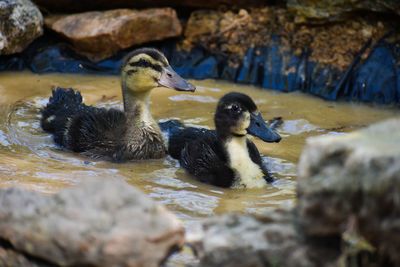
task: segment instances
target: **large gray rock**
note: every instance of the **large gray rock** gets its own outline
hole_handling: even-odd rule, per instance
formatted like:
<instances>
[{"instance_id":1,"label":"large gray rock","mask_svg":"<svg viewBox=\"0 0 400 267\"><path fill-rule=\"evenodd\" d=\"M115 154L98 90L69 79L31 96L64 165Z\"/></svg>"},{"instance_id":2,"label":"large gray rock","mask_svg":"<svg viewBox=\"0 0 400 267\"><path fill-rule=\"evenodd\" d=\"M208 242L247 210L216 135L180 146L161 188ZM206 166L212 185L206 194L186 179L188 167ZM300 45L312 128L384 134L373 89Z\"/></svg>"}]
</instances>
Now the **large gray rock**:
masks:
<instances>
[{"instance_id":1,"label":"large gray rock","mask_svg":"<svg viewBox=\"0 0 400 267\"><path fill-rule=\"evenodd\" d=\"M329 236L341 236L345 233L353 233L365 239L375 247L380 255L387 255L398 267L400 263L400 123L400 119L391 119L352 133L336 136L323 136L309 138L300 159L298 167L298 210L300 223L307 236L314 238L321 238Z\"/></svg>"},{"instance_id":2,"label":"large gray rock","mask_svg":"<svg viewBox=\"0 0 400 267\"><path fill-rule=\"evenodd\" d=\"M192 232L188 237L188 242L195 250L200 259L200 266L228 266L232 267L237 266L301 266L317 266L310 262L307 255L305 246L301 246L301 240L294 226L294 217L291 211L283 210L275 210L268 214L256 217L251 215L243 215L235 213L231 213L207 219L200 225L200 228Z\"/></svg>"},{"instance_id":3,"label":"large gray rock","mask_svg":"<svg viewBox=\"0 0 400 267\"><path fill-rule=\"evenodd\" d=\"M400 15L400 1L394 0L363 0L361 1L347 0L287 0L287 8L296 15L296 21L300 23L309 22L325 22L334 21L339 19L343 19L346 15L350 15L352 12L360 10L364 11L367 10L371 11L392 13Z\"/></svg>"},{"instance_id":4,"label":"large gray rock","mask_svg":"<svg viewBox=\"0 0 400 267\"><path fill-rule=\"evenodd\" d=\"M11 54L23 51L29 44L43 33L43 18L41 13L37 7L28 0L2 0L0 3L0 55L4 55Z\"/></svg>"},{"instance_id":5,"label":"large gray rock","mask_svg":"<svg viewBox=\"0 0 400 267\"><path fill-rule=\"evenodd\" d=\"M109 57L118 51L132 46L146 43L152 41L162 40L167 38L179 36L183 30L175 11L170 8L155 8L142 10L122 9L103 11L96 11L67 15L58 15L50 16L45 18L45 25L65 38L72 44L77 52L85 55L94 60L100 60Z\"/></svg>"},{"instance_id":6,"label":"large gray rock","mask_svg":"<svg viewBox=\"0 0 400 267\"><path fill-rule=\"evenodd\" d=\"M81 184L64 190L58 194L50 197L41 195L26 190L13 188L7 189L0 189L0 240L5 240L8 246L0 250L0 262L22 262L31 258L40 260L41 266L46 264L54 264L62 266L158 266L173 252L181 247L184 241L184 229L174 215L142 193L124 182L113 180L96 180L87 180ZM32 261L30 266L37 266Z\"/></svg>"}]
</instances>

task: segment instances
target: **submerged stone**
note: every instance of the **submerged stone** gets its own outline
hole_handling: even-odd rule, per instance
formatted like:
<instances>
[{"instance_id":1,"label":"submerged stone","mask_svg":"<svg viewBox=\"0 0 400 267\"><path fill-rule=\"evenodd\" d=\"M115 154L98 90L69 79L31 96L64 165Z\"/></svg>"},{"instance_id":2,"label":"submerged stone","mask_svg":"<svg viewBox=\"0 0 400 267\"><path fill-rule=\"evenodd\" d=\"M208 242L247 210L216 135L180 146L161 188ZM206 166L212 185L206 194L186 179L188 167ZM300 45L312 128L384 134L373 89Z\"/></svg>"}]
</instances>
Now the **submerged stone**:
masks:
<instances>
[{"instance_id":1,"label":"submerged stone","mask_svg":"<svg viewBox=\"0 0 400 267\"><path fill-rule=\"evenodd\" d=\"M298 167L298 210L300 223L307 236L314 238L320 238L336 236L340 237L349 232L364 238L375 248L379 254L387 256L397 267L400 263L400 234L399 230L400 214L400 119L391 119L349 134L337 136L322 136L309 138L300 159Z\"/></svg>"},{"instance_id":2,"label":"submerged stone","mask_svg":"<svg viewBox=\"0 0 400 267\"><path fill-rule=\"evenodd\" d=\"M18 188L0 189L0 262L20 262L30 261L31 266L45 266L49 265L64 266L158 266L173 252L182 247L184 240L184 229L176 217L162 206L158 204L141 192L123 182L112 179L102 180L89 179L81 184L68 188L53 196L49 197Z\"/></svg>"},{"instance_id":3,"label":"submerged stone","mask_svg":"<svg viewBox=\"0 0 400 267\"><path fill-rule=\"evenodd\" d=\"M182 27L177 17L175 10L168 8L157 8L141 10L121 9L100 12L96 11L67 15L60 15L50 16L45 18L45 25L65 38L73 45L76 51L87 56L96 61L107 58L120 50L136 45L147 43L151 41L162 40L167 38L179 36L182 31Z\"/></svg>"},{"instance_id":4,"label":"submerged stone","mask_svg":"<svg viewBox=\"0 0 400 267\"><path fill-rule=\"evenodd\" d=\"M43 33L43 18L38 8L28 0L2 0L0 3L0 55L6 55L21 52L33 41Z\"/></svg>"}]
</instances>

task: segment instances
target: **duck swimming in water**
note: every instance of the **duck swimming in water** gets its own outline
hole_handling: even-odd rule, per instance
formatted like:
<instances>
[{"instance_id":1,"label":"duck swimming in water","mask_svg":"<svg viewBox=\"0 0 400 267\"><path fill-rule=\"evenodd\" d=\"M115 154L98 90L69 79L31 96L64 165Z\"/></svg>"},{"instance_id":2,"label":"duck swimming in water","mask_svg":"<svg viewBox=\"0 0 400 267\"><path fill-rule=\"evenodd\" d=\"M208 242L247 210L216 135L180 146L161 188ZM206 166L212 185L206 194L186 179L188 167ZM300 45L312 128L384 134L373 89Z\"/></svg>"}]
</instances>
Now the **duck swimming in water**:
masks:
<instances>
[{"instance_id":1,"label":"duck swimming in water","mask_svg":"<svg viewBox=\"0 0 400 267\"><path fill-rule=\"evenodd\" d=\"M183 127L176 121L169 121L161 124L163 131L169 132L169 153L174 159L179 159L181 166L197 179L202 182L222 187L261 187L265 186L267 182L272 182L272 178L267 169L262 163L262 159L255 144L246 137L247 133L255 136L266 142L280 142L281 136L269 128L263 119L260 113L257 114L257 107L250 97L241 93L233 92L225 95L219 100L214 118L216 130L212 130L190 127Z\"/></svg>"},{"instance_id":2,"label":"duck swimming in water","mask_svg":"<svg viewBox=\"0 0 400 267\"><path fill-rule=\"evenodd\" d=\"M167 152L166 144L162 133L158 125L152 117L149 108L149 100L151 89L158 87L166 87L181 91L195 91L195 86L189 83L179 76L170 66L167 59L160 51L150 48L144 48L135 50L127 55L121 67L121 81L124 110L98 108L83 104L81 94L70 89L57 88L52 94L47 105L41 112L42 116L41 125L44 130L53 134L55 142L63 148L89 157L106 159L118 162L122 161L158 158L165 156Z\"/></svg>"}]
</instances>

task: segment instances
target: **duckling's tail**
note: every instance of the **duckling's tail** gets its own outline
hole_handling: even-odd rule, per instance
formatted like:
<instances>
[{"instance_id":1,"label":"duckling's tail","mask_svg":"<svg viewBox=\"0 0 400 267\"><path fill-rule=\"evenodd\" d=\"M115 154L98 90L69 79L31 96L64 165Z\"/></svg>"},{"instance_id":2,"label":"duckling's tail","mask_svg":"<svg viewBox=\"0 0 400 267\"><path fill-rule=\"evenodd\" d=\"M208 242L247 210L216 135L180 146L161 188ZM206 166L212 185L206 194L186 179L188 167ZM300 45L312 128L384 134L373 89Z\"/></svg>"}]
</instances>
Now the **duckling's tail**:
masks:
<instances>
[{"instance_id":1,"label":"duckling's tail","mask_svg":"<svg viewBox=\"0 0 400 267\"><path fill-rule=\"evenodd\" d=\"M75 92L72 88L66 89L58 87L52 91L52 97L49 98L49 102L45 108L41 110L42 117L41 122L41 127L46 131L52 133L56 136L65 129L66 124L71 117L82 109L82 97L79 91Z\"/></svg>"}]
</instances>

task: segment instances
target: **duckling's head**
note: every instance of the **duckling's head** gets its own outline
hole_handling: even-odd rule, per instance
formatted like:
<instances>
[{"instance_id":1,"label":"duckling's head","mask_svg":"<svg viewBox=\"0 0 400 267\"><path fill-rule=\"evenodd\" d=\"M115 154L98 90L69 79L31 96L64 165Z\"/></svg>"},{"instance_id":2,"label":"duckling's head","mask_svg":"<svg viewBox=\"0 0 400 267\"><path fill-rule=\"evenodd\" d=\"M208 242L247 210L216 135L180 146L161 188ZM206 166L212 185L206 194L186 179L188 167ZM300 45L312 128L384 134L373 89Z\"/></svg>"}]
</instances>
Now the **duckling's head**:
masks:
<instances>
[{"instance_id":1,"label":"duckling's head","mask_svg":"<svg viewBox=\"0 0 400 267\"><path fill-rule=\"evenodd\" d=\"M265 142L279 142L281 139L280 135L275 132L268 127L261 115L257 110L257 106L250 97L245 94L236 92L232 92L223 96L218 103L214 119L215 124L218 135L223 138L234 136L245 136L247 133L258 137Z\"/></svg>"},{"instance_id":2,"label":"duckling's head","mask_svg":"<svg viewBox=\"0 0 400 267\"><path fill-rule=\"evenodd\" d=\"M174 89L180 91L195 91L195 86L185 80L181 77L172 69L164 55L159 51L152 48L141 48L131 52L131 53L127 55L121 67L121 76L123 88L128 89L133 93L143 93L157 87L165 87Z\"/></svg>"}]
</instances>

